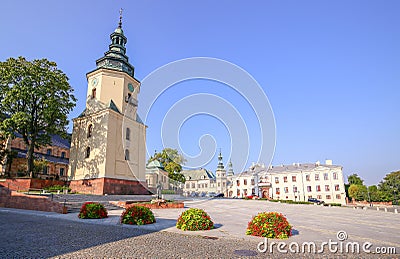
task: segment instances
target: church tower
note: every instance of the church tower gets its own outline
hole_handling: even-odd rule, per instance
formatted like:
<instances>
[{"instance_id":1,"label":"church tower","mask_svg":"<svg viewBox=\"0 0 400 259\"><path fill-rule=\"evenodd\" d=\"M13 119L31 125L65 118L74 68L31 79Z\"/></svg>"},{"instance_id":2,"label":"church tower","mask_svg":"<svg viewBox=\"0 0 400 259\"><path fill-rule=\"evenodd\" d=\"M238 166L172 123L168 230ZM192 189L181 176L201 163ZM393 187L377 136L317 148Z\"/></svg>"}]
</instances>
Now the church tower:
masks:
<instances>
[{"instance_id":1,"label":"church tower","mask_svg":"<svg viewBox=\"0 0 400 259\"><path fill-rule=\"evenodd\" d=\"M145 181L145 145L146 127L137 114L137 98L140 91L140 83L134 76L134 68L129 62L126 52L127 39L122 28L122 9L118 26L111 34L109 49L104 55L96 61L96 69L86 74L88 83L86 99L86 108L78 118L73 119L73 131L71 143L70 166L70 186L73 191L84 193L101 194L148 194Z\"/></svg>"},{"instance_id":2,"label":"church tower","mask_svg":"<svg viewBox=\"0 0 400 259\"><path fill-rule=\"evenodd\" d=\"M227 184L227 180L226 171L224 167L222 153L221 155L221 150L218 157L218 164L216 172L216 179L217 193L223 193L226 197Z\"/></svg>"}]
</instances>

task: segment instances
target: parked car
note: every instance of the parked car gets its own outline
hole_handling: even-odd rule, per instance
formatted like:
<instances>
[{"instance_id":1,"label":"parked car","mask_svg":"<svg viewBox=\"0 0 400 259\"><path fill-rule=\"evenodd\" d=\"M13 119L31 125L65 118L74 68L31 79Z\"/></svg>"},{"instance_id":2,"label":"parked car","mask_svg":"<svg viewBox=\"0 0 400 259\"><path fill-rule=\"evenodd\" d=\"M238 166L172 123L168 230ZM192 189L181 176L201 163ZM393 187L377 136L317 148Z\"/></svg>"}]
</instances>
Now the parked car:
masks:
<instances>
[{"instance_id":1,"label":"parked car","mask_svg":"<svg viewBox=\"0 0 400 259\"><path fill-rule=\"evenodd\" d=\"M206 194L206 197L214 197L216 195L215 192L210 192Z\"/></svg>"},{"instance_id":2,"label":"parked car","mask_svg":"<svg viewBox=\"0 0 400 259\"><path fill-rule=\"evenodd\" d=\"M214 196L216 198L220 197L224 197L224 194L223 193L219 193Z\"/></svg>"},{"instance_id":3,"label":"parked car","mask_svg":"<svg viewBox=\"0 0 400 259\"><path fill-rule=\"evenodd\" d=\"M309 198L308 201L309 202L315 203L319 205L322 204L324 204L324 201L319 200L315 198Z\"/></svg>"}]
</instances>

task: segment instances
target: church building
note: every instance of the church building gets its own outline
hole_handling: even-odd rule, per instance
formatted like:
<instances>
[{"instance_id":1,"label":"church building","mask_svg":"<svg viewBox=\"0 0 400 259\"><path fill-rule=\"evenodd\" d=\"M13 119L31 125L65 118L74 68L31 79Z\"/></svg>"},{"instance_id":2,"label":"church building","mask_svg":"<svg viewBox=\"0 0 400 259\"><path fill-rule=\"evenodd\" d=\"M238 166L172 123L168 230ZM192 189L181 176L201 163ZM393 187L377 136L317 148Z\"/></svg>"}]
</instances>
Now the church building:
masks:
<instances>
[{"instance_id":1,"label":"church building","mask_svg":"<svg viewBox=\"0 0 400 259\"><path fill-rule=\"evenodd\" d=\"M96 68L86 74L88 85L86 99L86 108L78 118L73 119L73 131L71 143L69 171L70 188L76 192L102 195L103 194L149 194L145 177L146 155L146 127L137 114L138 96L141 84L134 76L134 68L129 62L126 53L126 46L127 40L122 28L122 15L120 15L119 25L110 36L111 42L109 49L101 58L96 61Z\"/></svg>"}]
</instances>

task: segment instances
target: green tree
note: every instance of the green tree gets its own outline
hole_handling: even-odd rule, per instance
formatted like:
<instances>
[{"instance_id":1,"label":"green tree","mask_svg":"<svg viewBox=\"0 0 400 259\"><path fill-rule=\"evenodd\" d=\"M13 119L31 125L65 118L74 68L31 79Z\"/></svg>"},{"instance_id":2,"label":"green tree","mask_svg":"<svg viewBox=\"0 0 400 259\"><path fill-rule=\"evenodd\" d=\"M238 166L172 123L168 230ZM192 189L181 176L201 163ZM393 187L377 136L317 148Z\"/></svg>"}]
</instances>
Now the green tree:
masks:
<instances>
[{"instance_id":1,"label":"green tree","mask_svg":"<svg viewBox=\"0 0 400 259\"><path fill-rule=\"evenodd\" d=\"M168 148L164 148L161 152L157 153L157 152L151 157L149 158L148 163L154 160L156 160L160 162L164 167L164 169L168 172L169 178L181 182L185 183L185 179L184 176L180 173L182 169L182 166L186 161L182 155L175 149Z\"/></svg>"},{"instance_id":2,"label":"green tree","mask_svg":"<svg viewBox=\"0 0 400 259\"><path fill-rule=\"evenodd\" d=\"M372 186L368 186L368 195L369 200L373 202L380 201L381 197L380 198L380 194L376 185L370 185Z\"/></svg>"},{"instance_id":3,"label":"green tree","mask_svg":"<svg viewBox=\"0 0 400 259\"><path fill-rule=\"evenodd\" d=\"M368 193L367 195L367 190L366 186L362 185L351 184L348 190L349 195L352 199L353 198L358 201L363 200L367 200L368 198L367 199Z\"/></svg>"},{"instance_id":4,"label":"green tree","mask_svg":"<svg viewBox=\"0 0 400 259\"><path fill-rule=\"evenodd\" d=\"M387 201L391 200L395 203L399 200L400 192L400 171L396 171L390 173L385 176L383 180L379 183L378 188L382 195L384 200Z\"/></svg>"},{"instance_id":5,"label":"green tree","mask_svg":"<svg viewBox=\"0 0 400 259\"><path fill-rule=\"evenodd\" d=\"M73 94L73 90L68 82L68 77L57 67L56 63L44 59L29 61L22 57L17 58L19 59L9 58L4 62L0 62L0 110L5 118L0 124L0 130L3 135L14 137L16 133L20 134L27 147L27 170L33 178L34 162L34 149L50 144L51 134L57 134L67 138L66 127L68 123L67 116L75 105L76 100Z\"/></svg>"},{"instance_id":6,"label":"green tree","mask_svg":"<svg viewBox=\"0 0 400 259\"><path fill-rule=\"evenodd\" d=\"M351 186L353 184L356 185L363 185L363 180L356 174L351 174L353 175L349 175L348 178L348 182Z\"/></svg>"},{"instance_id":7,"label":"green tree","mask_svg":"<svg viewBox=\"0 0 400 259\"><path fill-rule=\"evenodd\" d=\"M35 159L34 162L34 167L33 169L34 173L38 173L44 170L44 168L48 166L49 162L43 158L39 159Z\"/></svg>"}]
</instances>

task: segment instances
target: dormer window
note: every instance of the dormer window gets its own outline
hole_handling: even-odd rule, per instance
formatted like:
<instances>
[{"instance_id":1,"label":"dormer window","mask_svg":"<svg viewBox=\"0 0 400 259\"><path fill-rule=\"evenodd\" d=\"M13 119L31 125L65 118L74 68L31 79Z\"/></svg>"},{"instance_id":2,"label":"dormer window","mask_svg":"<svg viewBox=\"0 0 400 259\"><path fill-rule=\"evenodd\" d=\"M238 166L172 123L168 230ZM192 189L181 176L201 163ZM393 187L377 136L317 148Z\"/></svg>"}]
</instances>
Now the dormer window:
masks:
<instances>
[{"instance_id":1,"label":"dormer window","mask_svg":"<svg viewBox=\"0 0 400 259\"><path fill-rule=\"evenodd\" d=\"M92 89L92 93L91 97L92 99L96 98L96 88L94 88Z\"/></svg>"}]
</instances>

